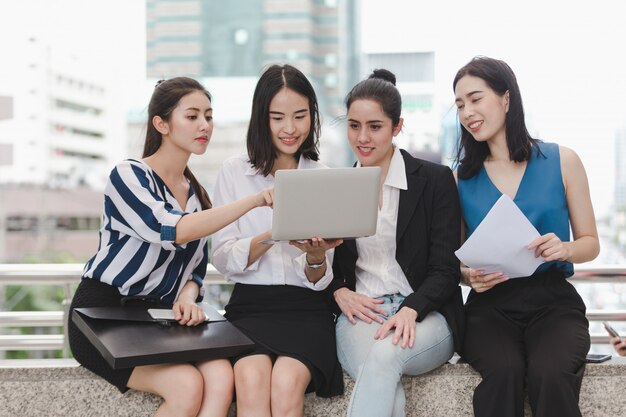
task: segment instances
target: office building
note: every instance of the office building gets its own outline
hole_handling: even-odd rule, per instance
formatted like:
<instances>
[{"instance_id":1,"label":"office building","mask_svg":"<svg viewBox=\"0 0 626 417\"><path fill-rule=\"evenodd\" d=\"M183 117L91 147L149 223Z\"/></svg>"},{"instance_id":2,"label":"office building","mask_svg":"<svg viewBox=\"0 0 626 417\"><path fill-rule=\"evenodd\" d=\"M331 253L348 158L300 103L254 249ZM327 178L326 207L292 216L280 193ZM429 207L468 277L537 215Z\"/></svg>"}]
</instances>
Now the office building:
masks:
<instances>
[{"instance_id":1,"label":"office building","mask_svg":"<svg viewBox=\"0 0 626 417\"><path fill-rule=\"evenodd\" d=\"M0 120L0 147L2 154L0 165L0 183L26 183L65 187L80 185L102 188L113 160L119 157L116 151L123 152L122 117L116 125L108 90L96 67L92 68L78 57L62 53L38 36L16 37L10 45L4 45L0 51L5 56L11 56L11 48L20 53L21 59L3 61L2 78L0 82L0 96L6 97L0 103L6 109L10 105L10 119Z\"/></svg>"},{"instance_id":2,"label":"office building","mask_svg":"<svg viewBox=\"0 0 626 417\"><path fill-rule=\"evenodd\" d=\"M70 189L49 188L44 185L28 184L0 184L0 258L0 262L7 263L40 262L84 262L96 253L98 245L98 230L100 226L103 203L102 192L82 187Z\"/></svg>"},{"instance_id":3,"label":"office building","mask_svg":"<svg viewBox=\"0 0 626 417\"><path fill-rule=\"evenodd\" d=\"M102 191L112 166L125 151L123 113L113 105L105 74L97 67L47 42L45 36L28 33L16 33L14 38L0 46L0 53L6 57L19 57L4 60L0 70L0 262L12 263L46 261L51 262L84 261L95 253L102 210Z\"/></svg>"},{"instance_id":4,"label":"office building","mask_svg":"<svg viewBox=\"0 0 626 417\"><path fill-rule=\"evenodd\" d=\"M276 63L289 63L301 69L311 80L318 94L322 113L334 117L344 113L342 101L347 89L357 81L360 50L358 43L358 9L356 0L230 0L226 2L211 0L147 0L147 76L158 79L182 75L198 77L248 77L257 78L265 65Z\"/></svg>"},{"instance_id":5,"label":"office building","mask_svg":"<svg viewBox=\"0 0 626 417\"><path fill-rule=\"evenodd\" d=\"M402 96L402 113L404 120L403 130L395 140L398 145L418 157L438 162L441 162L441 151L439 143L440 117L441 118L435 92L435 51L419 51L417 52L376 52L368 53L365 58L365 64L362 69L361 78L366 78L375 68L386 68L396 75L396 85Z\"/></svg>"}]
</instances>

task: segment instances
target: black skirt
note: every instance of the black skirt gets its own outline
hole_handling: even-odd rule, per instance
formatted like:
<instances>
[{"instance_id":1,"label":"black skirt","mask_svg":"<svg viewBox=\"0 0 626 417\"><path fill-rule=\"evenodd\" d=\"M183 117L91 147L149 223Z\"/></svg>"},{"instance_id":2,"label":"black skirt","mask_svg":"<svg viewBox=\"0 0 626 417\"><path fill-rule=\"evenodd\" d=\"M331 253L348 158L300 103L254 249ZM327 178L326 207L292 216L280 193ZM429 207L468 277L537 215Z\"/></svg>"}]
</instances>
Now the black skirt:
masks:
<instances>
[{"instance_id":1,"label":"black skirt","mask_svg":"<svg viewBox=\"0 0 626 417\"><path fill-rule=\"evenodd\" d=\"M68 336L70 348L74 357L81 365L104 379L116 387L123 393L128 390L127 383L135 367L120 369L113 369L99 352L75 325L71 319L73 308L119 306L123 297L119 292L118 288L93 279L82 279L73 297L68 318ZM156 307L156 304L150 304L139 301L139 306L144 304L148 307Z\"/></svg>"},{"instance_id":2,"label":"black skirt","mask_svg":"<svg viewBox=\"0 0 626 417\"><path fill-rule=\"evenodd\" d=\"M257 344L256 349L234 359L256 354L268 354L272 356L287 356L298 360L307 366L313 377L305 392L314 392L321 397L329 397L343 394L343 374L337 359L334 321L324 293L301 287L276 285L252 285L236 283L229 302L225 309L228 320Z\"/></svg>"}]
</instances>

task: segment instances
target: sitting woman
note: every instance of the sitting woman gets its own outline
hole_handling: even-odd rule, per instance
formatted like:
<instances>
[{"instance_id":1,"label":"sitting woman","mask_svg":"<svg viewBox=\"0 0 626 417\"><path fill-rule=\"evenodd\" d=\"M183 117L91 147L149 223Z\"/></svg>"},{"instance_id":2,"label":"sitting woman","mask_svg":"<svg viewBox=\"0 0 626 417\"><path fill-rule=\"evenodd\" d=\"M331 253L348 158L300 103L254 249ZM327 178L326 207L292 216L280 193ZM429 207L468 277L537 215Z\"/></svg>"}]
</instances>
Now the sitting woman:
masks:
<instances>
[{"instance_id":1,"label":"sitting woman","mask_svg":"<svg viewBox=\"0 0 626 417\"><path fill-rule=\"evenodd\" d=\"M534 417L581 416L578 400L590 339L584 304L576 289L566 279L574 274L573 263L586 262L595 258L599 251L599 242L586 174L581 160L572 149L532 138L526 129L521 95L514 73L504 61L478 56L458 71L453 83L461 134L458 154L460 161L457 176L466 237L471 235L503 193L509 196L542 236L528 243L528 250L545 261L531 276L511 279L499 272L491 273L463 267L463 281L472 288L466 304L467 325L463 356L482 376L482 381L474 390L474 412L477 417L522 417L523 413L525 384ZM574 237L570 242L570 226Z\"/></svg>"},{"instance_id":2,"label":"sitting woman","mask_svg":"<svg viewBox=\"0 0 626 417\"><path fill-rule=\"evenodd\" d=\"M377 166L381 168L381 177L378 222L376 235L347 241L336 249L333 266L334 278L328 290L341 311L336 326L338 357L343 367L356 382L347 415L357 417L405 416L405 395L400 379L403 374L416 375L430 371L447 362L461 343L462 315L459 263L453 252L459 247L460 213L458 197L452 172L448 167L414 158L393 144L393 139L402 130L401 97L395 85L395 76L387 70L376 70L369 78L356 85L346 97L349 143L358 160L357 166Z\"/></svg>"},{"instance_id":3,"label":"sitting woman","mask_svg":"<svg viewBox=\"0 0 626 417\"><path fill-rule=\"evenodd\" d=\"M157 83L148 108L148 124L142 160L126 160L118 164L112 171L105 189L103 223L98 251L85 267L82 279L74 295L70 309L88 307L120 306L123 298L128 297L151 299L173 308L173 312L180 325L195 326L205 321L205 314L197 304L208 262L207 236L256 207L272 205L272 190L261 190L223 207L212 208L208 195L187 166L190 156L204 154L213 130L212 106L209 93L194 79L179 77ZM202 416L225 417L232 402L233 388L233 371L229 361L224 359L193 363L159 364L119 369L113 369L70 319L68 323L68 339L74 358L82 365L124 392L130 388L160 395L164 400L154 415L161 417ZM145 301L139 301L146 308L155 306Z\"/></svg>"},{"instance_id":4,"label":"sitting woman","mask_svg":"<svg viewBox=\"0 0 626 417\"><path fill-rule=\"evenodd\" d=\"M256 350L233 359L238 413L244 416L303 416L305 392L315 391L319 396L327 397L343 393L343 379L336 355L333 317L323 291L332 280L332 249L342 242L313 238L305 242L263 243L271 238L272 210L268 208L249 213L213 236L213 263L228 279L236 283L226 310L226 317L257 344ZM225 161L218 175L215 190L215 205L227 204L273 185L275 172L280 169L311 169L324 167L318 160L319 115L315 91L303 73L289 65L272 65L261 75L254 92L251 119L247 135L247 155L235 156Z\"/></svg>"}]
</instances>

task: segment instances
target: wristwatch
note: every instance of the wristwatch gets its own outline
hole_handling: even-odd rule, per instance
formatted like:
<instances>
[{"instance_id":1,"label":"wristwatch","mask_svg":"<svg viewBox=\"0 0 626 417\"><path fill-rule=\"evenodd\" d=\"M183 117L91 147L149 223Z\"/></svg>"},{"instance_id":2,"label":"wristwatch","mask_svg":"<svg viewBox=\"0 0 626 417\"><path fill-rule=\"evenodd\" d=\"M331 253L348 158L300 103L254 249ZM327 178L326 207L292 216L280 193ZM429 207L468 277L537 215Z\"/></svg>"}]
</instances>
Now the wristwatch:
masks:
<instances>
[{"instance_id":1,"label":"wristwatch","mask_svg":"<svg viewBox=\"0 0 626 417\"><path fill-rule=\"evenodd\" d=\"M323 259L322 262L314 264L309 263L308 259L309 258L305 256L307 266L312 269L318 269L324 266L326 262L326 258Z\"/></svg>"}]
</instances>

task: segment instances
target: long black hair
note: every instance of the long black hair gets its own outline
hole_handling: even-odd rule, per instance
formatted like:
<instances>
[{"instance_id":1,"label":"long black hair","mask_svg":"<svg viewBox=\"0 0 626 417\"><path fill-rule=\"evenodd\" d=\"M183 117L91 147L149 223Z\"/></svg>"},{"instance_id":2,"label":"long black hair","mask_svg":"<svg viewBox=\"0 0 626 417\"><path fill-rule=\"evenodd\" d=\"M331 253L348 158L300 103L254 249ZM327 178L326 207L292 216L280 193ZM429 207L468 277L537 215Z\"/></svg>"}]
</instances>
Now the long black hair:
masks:
<instances>
[{"instance_id":1,"label":"long black hair","mask_svg":"<svg viewBox=\"0 0 626 417\"><path fill-rule=\"evenodd\" d=\"M508 90L509 98L509 107L505 119L505 132L510 161L521 162L530 160L533 147L540 153L538 144L540 141L531 137L526 127L522 100L518 84L515 75L510 67L503 61L483 56L479 56L474 58L457 72L453 82L453 91L461 78L468 75L480 78L498 95L503 96ZM465 179L474 176L480 169L489 153L488 143L476 141L471 134L460 124L461 135L458 143L456 160L459 165L458 172L458 178Z\"/></svg>"},{"instance_id":2,"label":"long black hair","mask_svg":"<svg viewBox=\"0 0 626 417\"><path fill-rule=\"evenodd\" d=\"M272 65L264 71L257 84L254 92L251 117L247 133L247 150L250 163L265 176L270 174L277 156L277 152L272 141L272 133L270 127L270 104L275 95L284 88L290 89L307 98L309 103L310 121L310 127L308 136L295 154L296 159L302 156L314 161L319 160L319 137L321 131L317 97L311 83L301 71L290 65Z\"/></svg>"},{"instance_id":3,"label":"long black hair","mask_svg":"<svg viewBox=\"0 0 626 417\"><path fill-rule=\"evenodd\" d=\"M152 122L154 116L159 116L162 120L167 121L170 119L172 112L175 109L182 97L195 91L199 91L205 94L210 102L211 98L210 93L197 81L191 78L185 77L178 77L158 82L153 93L148 106L148 120L143 153L143 158L153 155L160 147L162 142L162 135L155 127ZM201 204L202 209L207 209L212 207L210 199L206 190L202 187L187 165L184 170L184 176L189 180L192 187Z\"/></svg>"}]
</instances>

